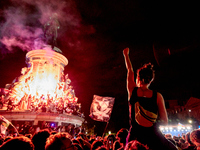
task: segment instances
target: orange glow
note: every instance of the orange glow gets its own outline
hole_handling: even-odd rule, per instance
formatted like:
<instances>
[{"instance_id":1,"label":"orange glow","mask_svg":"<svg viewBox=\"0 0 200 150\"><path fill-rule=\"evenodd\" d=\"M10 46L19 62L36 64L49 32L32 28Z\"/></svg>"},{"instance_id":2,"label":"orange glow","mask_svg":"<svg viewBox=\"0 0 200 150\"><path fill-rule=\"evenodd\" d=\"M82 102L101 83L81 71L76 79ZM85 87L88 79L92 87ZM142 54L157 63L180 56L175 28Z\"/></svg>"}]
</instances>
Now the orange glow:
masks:
<instances>
[{"instance_id":1,"label":"orange glow","mask_svg":"<svg viewBox=\"0 0 200 150\"><path fill-rule=\"evenodd\" d=\"M8 99L12 99L13 103L16 107L14 108L20 110L25 109L25 110L35 106L42 105L46 104L49 108L51 104L66 106L68 103L77 103L78 99L75 95L73 88L70 84L71 80L68 78L68 74L64 75L63 71L68 62L66 58L61 54L51 50L34 50L27 53L26 58L26 62L29 67L22 68L22 75L13 81L13 83L9 85L11 91L8 96Z\"/></svg>"}]
</instances>

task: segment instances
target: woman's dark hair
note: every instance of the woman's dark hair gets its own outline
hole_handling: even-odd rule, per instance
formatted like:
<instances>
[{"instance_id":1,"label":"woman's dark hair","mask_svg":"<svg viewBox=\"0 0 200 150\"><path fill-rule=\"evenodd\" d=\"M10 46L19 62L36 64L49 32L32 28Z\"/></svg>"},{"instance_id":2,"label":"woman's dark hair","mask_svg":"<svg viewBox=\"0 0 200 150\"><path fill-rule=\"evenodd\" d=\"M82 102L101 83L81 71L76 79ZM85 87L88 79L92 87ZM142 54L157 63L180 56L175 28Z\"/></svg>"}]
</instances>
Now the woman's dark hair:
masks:
<instances>
[{"instance_id":1,"label":"woman's dark hair","mask_svg":"<svg viewBox=\"0 0 200 150\"><path fill-rule=\"evenodd\" d=\"M145 63L142 67L137 70L137 75L140 81L141 81L145 84L149 84L152 79L154 79L155 73L155 71L153 69L153 65L150 63L146 64Z\"/></svg>"}]
</instances>

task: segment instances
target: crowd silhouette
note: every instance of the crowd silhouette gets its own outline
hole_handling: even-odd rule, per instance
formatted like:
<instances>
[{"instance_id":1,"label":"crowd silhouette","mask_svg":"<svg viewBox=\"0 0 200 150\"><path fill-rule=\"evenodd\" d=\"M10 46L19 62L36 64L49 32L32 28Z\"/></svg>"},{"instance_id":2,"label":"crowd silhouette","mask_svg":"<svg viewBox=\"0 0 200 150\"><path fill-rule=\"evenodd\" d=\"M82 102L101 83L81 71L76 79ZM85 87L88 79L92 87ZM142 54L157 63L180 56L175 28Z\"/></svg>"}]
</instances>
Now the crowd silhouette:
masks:
<instances>
[{"instance_id":1,"label":"crowd silhouette","mask_svg":"<svg viewBox=\"0 0 200 150\"><path fill-rule=\"evenodd\" d=\"M122 128L115 134L110 134L103 136L105 137L94 135L88 134L83 130L77 130L73 129L73 132L66 127L65 130L56 128L52 128L48 126L44 126L44 128L40 127L35 130L28 130L24 128L25 132L19 131L19 134L16 134L16 132L11 132L8 127L6 134L0 135L0 150L19 150L17 149L24 150L64 150L68 149L79 150L133 150L155 150L157 149L152 149L146 144L142 143L138 140L134 140L128 141L127 139L128 133L128 129ZM169 133L167 134L163 134L164 138L169 141L179 150L200 150L199 145L200 147L200 129L195 129L190 132L177 136L173 136ZM155 138L153 142L157 142ZM28 128L31 129L31 127Z\"/></svg>"}]
</instances>

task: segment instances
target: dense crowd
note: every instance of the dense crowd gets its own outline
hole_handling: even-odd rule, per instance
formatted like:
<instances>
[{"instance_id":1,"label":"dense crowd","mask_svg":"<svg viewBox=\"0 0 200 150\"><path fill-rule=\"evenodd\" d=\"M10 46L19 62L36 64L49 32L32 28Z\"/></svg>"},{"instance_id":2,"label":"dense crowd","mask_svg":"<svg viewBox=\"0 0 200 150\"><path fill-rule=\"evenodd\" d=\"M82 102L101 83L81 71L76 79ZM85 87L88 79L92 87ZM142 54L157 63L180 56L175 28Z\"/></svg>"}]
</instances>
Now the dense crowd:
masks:
<instances>
[{"instance_id":1,"label":"dense crowd","mask_svg":"<svg viewBox=\"0 0 200 150\"><path fill-rule=\"evenodd\" d=\"M12 132L7 132L6 136L1 138L1 143L0 150L11 150L15 149L26 150L70 150L74 149L83 150L162 150L200 150L200 129L195 129L187 133L180 136L173 136L170 134L164 134L158 129L157 122L159 119L163 125L168 125L168 118L164 99L161 93L148 89L154 79L155 75L152 63L145 64L140 68L137 71L136 81L134 81L134 73L129 56L129 48L125 48L123 52L124 57L127 70L127 86L129 106L130 129L122 128L118 131L116 135L112 134L105 136L87 135L83 128L75 128L72 126L61 126L56 128L46 124L42 124L42 126L33 128L32 126L19 128ZM17 108L26 108L30 106L29 99L25 98ZM51 101L47 99L48 103L49 102L47 106L50 106Z\"/></svg>"},{"instance_id":2,"label":"dense crowd","mask_svg":"<svg viewBox=\"0 0 200 150\"><path fill-rule=\"evenodd\" d=\"M76 115L80 117L84 117L84 113L81 112L81 105L78 103L66 101L63 101L62 98L56 102L53 102L53 100L48 98L46 102L44 102L40 99L31 100L33 99L31 98L26 100L28 101L23 100L18 103L19 104L14 104L14 100L12 99L4 99L4 98L3 94L0 98L0 109L4 109L8 111L26 110L28 110L31 112L42 112L62 114L71 114Z\"/></svg>"},{"instance_id":3,"label":"dense crowd","mask_svg":"<svg viewBox=\"0 0 200 150\"><path fill-rule=\"evenodd\" d=\"M115 134L110 134L103 137L95 135L86 134L84 130L81 130L81 127L77 128L76 129L70 126L66 127L53 128L49 126L44 126L42 130L42 128L35 128L35 130L31 130L31 127L27 127L21 126L20 128L16 128L19 130L18 133L14 132L10 132L7 130L6 134L0 136L0 150L12 150L16 149L25 150L64 150L68 149L87 150L150 150L147 145L145 145L136 140L134 140L127 142L128 129L122 128ZM173 136L169 133L164 135L166 139L173 143L177 148L179 150L199 150L200 140L200 129L196 129L192 131L185 134L180 135L182 136Z\"/></svg>"},{"instance_id":4,"label":"dense crowd","mask_svg":"<svg viewBox=\"0 0 200 150\"><path fill-rule=\"evenodd\" d=\"M64 73L61 73L60 78L58 83L53 86L46 87L48 83L45 82L47 77L46 78L43 74L42 77L45 78L41 81L37 81L37 77L36 75L34 76L32 71L33 69L25 67L26 68L22 68L22 75L14 79L12 83L10 84L6 84L5 88L0 88L0 109L3 109L9 111L15 111L28 110L32 112L46 112L64 114L62 113L77 115L81 117L83 117L83 113L81 111L81 105L82 104L78 103L78 99L75 95L75 90L74 92L73 86L70 85L71 81L68 76L68 74L64 76ZM37 86L33 84L37 83Z\"/></svg>"}]
</instances>

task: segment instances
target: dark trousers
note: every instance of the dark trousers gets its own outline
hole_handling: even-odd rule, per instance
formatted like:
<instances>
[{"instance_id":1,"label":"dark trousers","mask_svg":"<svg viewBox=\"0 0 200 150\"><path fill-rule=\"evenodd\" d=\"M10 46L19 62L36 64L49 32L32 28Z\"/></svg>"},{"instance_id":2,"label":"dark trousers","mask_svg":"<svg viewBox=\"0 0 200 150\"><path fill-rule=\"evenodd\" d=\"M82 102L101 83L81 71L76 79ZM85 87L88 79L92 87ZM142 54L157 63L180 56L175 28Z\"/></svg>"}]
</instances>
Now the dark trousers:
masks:
<instances>
[{"instance_id":1,"label":"dark trousers","mask_svg":"<svg viewBox=\"0 0 200 150\"><path fill-rule=\"evenodd\" d=\"M147 145L151 150L159 150L157 149L166 150L177 150L177 148L171 141L167 140L158 128L159 127L154 126L150 127L143 127L139 125L135 125L130 128L129 133L127 137L127 142L128 142L132 140L136 140L143 144Z\"/></svg>"}]
</instances>

